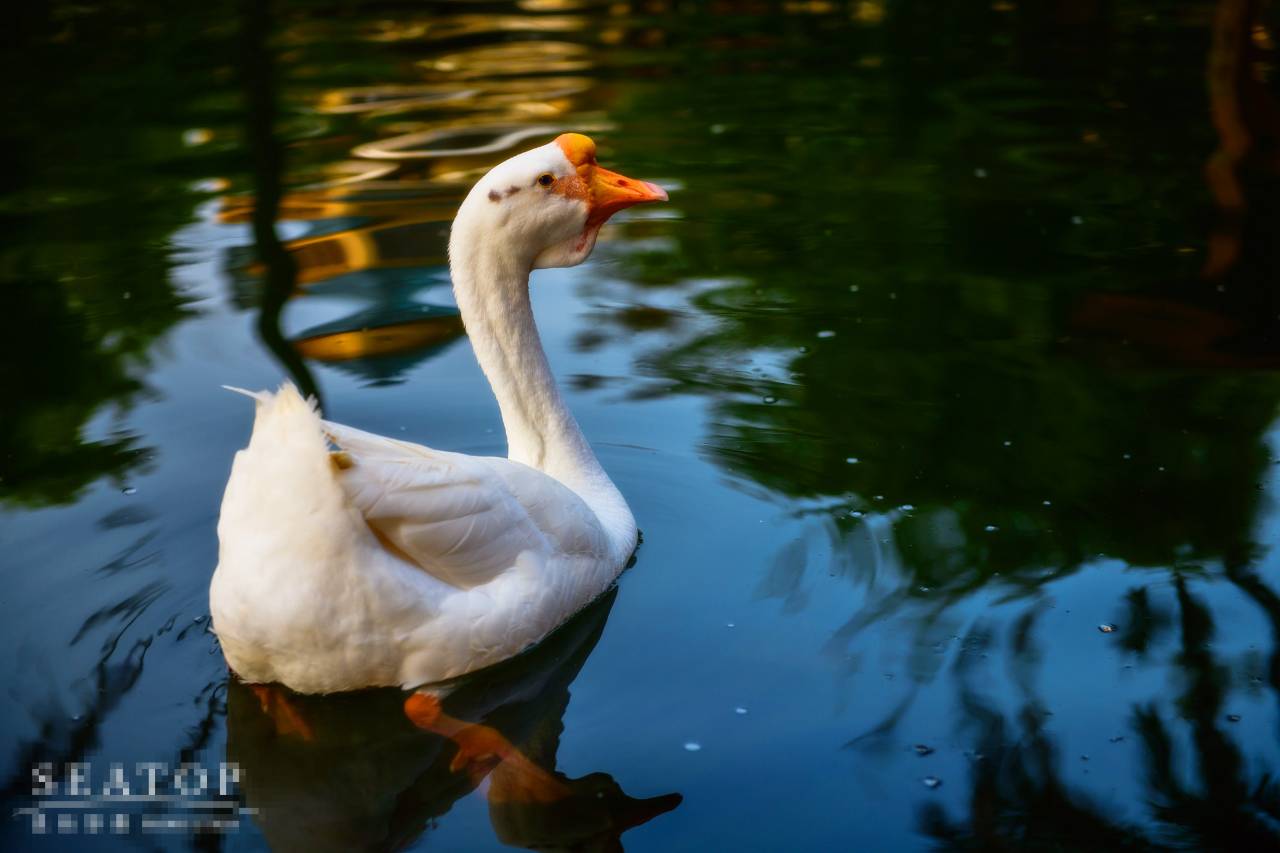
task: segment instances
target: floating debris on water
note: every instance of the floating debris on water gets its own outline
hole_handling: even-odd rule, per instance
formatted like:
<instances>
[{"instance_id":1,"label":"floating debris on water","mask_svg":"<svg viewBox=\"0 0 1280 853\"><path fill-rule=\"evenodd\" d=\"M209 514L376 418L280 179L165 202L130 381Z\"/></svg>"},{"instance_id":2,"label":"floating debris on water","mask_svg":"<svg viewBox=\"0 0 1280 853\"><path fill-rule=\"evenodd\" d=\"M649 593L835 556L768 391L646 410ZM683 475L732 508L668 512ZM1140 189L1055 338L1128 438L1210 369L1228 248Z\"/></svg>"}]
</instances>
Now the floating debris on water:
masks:
<instances>
[{"instance_id":1,"label":"floating debris on water","mask_svg":"<svg viewBox=\"0 0 1280 853\"><path fill-rule=\"evenodd\" d=\"M924 744L916 744L913 748L917 755L923 757L931 754L935 752L934 748Z\"/></svg>"},{"instance_id":2,"label":"floating debris on water","mask_svg":"<svg viewBox=\"0 0 1280 853\"><path fill-rule=\"evenodd\" d=\"M683 747L686 751L693 752L701 751L702 747L700 743L693 741L684 743Z\"/></svg>"},{"instance_id":3,"label":"floating debris on water","mask_svg":"<svg viewBox=\"0 0 1280 853\"><path fill-rule=\"evenodd\" d=\"M922 783L929 789L935 789L941 786L942 780L935 776L927 776L922 779Z\"/></svg>"},{"instance_id":4,"label":"floating debris on water","mask_svg":"<svg viewBox=\"0 0 1280 853\"><path fill-rule=\"evenodd\" d=\"M1111 633L1117 630L1117 626L1113 624L1106 623L1098 625L1098 630L1103 633Z\"/></svg>"}]
</instances>

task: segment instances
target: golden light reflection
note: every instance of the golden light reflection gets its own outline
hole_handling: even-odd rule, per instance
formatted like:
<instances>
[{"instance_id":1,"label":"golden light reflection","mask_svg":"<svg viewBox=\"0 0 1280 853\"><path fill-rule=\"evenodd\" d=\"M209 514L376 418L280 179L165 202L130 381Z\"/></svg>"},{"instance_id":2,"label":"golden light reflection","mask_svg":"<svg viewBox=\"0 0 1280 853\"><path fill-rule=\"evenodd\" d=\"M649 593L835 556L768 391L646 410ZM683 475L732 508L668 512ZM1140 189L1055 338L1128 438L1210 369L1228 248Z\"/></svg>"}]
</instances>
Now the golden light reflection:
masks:
<instances>
[{"instance_id":1,"label":"golden light reflection","mask_svg":"<svg viewBox=\"0 0 1280 853\"><path fill-rule=\"evenodd\" d=\"M518 75L557 74L582 71L594 67L588 47L577 43L546 41L526 41L484 46L420 61L419 65L428 71L446 75L456 80L470 80Z\"/></svg>"},{"instance_id":2,"label":"golden light reflection","mask_svg":"<svg viewBox=\"0 0 1280 853\"><path fill-rule=\"evenodd\" d=\"M330 90L322 93L316 102L315 111L323 114L336 115L366 113L377 114L466 103L477 94L478 90L442 85L424 85L386 85Z\"/></svg>"},{"instance_id":3,"label":"golden light reflection","mask_svg":"<svg viewBox=\"0 0 1280 853\"><path fill-rule=\"evenodd\" d=\"M348 229L335 233L289 241L285 245L298 267L298 285L308 285L358 271L443 265L445 258L443 231L452 213L452 208L447 211L424 209L413 218L397 219Z\"/></svg>"},{"instance_id":4,"label":"golden light reflection","mask_svg":"<svg viewBox=\"0 0 1280 853\"><path fill-rule=\"evenodd\" d=\"M494 15L458 15L426 21L378 21L363 37L377 42L440 41L480 35L496 35L508 33L557 33L580 31L586 26L585 20L579 17L541 15L537 16L492 14Z\"/></svg>"},{"instance_id":5,"label":"golden light reflection","mask_svg":"<svg viewBox=\"0 0 1280 853\"><path fill-rule=\"evenodd\" d=\"M519 0L517 6L525 11L536 12L550 12L579 10L600 5L599 0Z\"/></svg>"},{"instance_id":6,"label":"golden light reflection","mask_svg":"<svg viewBox=\"0 0 1280 853\"><path fill-rule=\"evenodd\" d=\"M881 23L885 17L886 12L883 0L860 0L853 5L852 18L857 22L868 25L873 25Z\"/></svg>"},{"instance_id":7,"label":"golden light reflection","mask_svg":"<svg viewBox=\"0 0 1280 853\"><path fill-rule=\"evenodd\" d=\"M461 336L463 332L462 320L457 316L436 316L378 327L305 337L292 342L295 349L306 358L328 362L346 361L359 358L374 357L414 352L444 343Z\"/></svg>"},{"instance_id":8,"label":"golden light reflection","mask_svg":"<svg viewBox=\"0 0 1280 853\"><path fill-rule=\"evenodd\" d=\"M837 10L837 5L829 0L790 0L783 4L783 11L793 14L829 14Z\"/></svg>"},{"instance_id":9,"label":"golden light reflection","mask_svg":"<svg viewBox=\"0 0 1280 853\"><path fill-rule=\"evenodd\" d=\"M513 149L520 144L535 137L554 135L559 129L549 125L533 125L527 126L509 125L463 126L435 129L401 135L356 146L352 152L355 156L372 159L407 160L411 159L456 160L461 158L488 157Z\"/></svg>"}]
</instances>

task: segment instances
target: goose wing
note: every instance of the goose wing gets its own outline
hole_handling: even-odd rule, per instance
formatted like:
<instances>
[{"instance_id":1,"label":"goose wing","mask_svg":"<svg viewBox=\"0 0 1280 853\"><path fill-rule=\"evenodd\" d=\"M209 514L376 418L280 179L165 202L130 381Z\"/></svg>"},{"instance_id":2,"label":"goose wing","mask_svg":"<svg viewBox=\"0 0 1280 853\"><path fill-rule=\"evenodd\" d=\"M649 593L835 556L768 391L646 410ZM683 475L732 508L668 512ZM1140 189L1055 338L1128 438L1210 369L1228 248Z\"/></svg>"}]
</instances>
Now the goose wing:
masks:
<instances>
[{"instance_id":1,"label":"goose wing","mask_svg":"<svg viewBox=\"0 0 1280 853\"><path fill-rule=\"evenodd\" d=\"M347 495L386 548L439 579L464 590L487 582L520 563L527 566L530 559L542 565L561 554L607 559L607 540L595 515L576 493L546 474L510 460L451 453L380 436L325 421L324 431L348 456L340 462L340 481Z\"/></svg>"}]
</instances>

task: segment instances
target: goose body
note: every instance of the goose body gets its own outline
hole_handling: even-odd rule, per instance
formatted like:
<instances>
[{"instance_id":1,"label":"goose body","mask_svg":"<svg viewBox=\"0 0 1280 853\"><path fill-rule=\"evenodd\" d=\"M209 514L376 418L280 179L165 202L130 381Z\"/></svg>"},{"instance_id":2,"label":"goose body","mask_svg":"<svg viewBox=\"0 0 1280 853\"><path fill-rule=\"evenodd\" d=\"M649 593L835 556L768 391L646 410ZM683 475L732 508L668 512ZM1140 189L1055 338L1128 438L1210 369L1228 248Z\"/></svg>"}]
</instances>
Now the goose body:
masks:
<instances>
[{"instance_id":1,"label":"goose body","mask_svg":"<svg viewBox=\"0 0 1280 853\"><path fill-rule=\"evenodd\" d=\"M509 445L509 458L473 457L382 437L327 421L288 383L275 393L259 392L252 435L233 463L218 523L219 560L209 591L213 625L231 669L246 682L280 682L299 692L324 693L378 686L412 687L443 681L498 662L531 647L608 588L636 548L637 525L625 501L602 469L560 395L537 336L528 295L528 274L536 267L573 265L590 255L600 226L613 212L631 204L666 199L662 189L606 171L595 163L594 146L585 136L569 134L499 165L477 183L460 208L450 236L450 263L457 301L478 359L498 398Z\"/></svg>"}]
</instances>

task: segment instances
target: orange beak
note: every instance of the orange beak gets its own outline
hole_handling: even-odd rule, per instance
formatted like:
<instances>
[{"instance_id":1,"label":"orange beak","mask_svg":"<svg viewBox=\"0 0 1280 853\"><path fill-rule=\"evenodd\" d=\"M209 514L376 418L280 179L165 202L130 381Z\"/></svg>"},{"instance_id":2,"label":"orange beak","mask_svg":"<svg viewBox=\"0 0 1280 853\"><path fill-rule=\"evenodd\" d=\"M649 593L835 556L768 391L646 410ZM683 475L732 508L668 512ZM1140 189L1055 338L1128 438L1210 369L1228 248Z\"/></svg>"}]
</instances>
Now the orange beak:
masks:
<instances>
[{"instance_id":1,"label":"orange beak","mask_svg":"<svg viewBox=\"0 0 1280 853\"><path fill-rule=\"evenodd\" d=\"M602 223L619 211L636 204L668 200L668 195L663 189L655 184L630 178L593 164L586 178L589 196L588 223Z\"/></svg>"},{"instance_id":2,"label":"orange beak","mask_svg":"<svg viewBox=\"0 0 1280 853\"><path fill-rule=\"evenodd\" d=\"M569 160L575 166L582 183L589 209L587 227L597 227L620 210L641 203L664 201L668 199L667 193L656 184L627 177L599 166L595 161L595 143L583 134L567 133L557 138L556 142Z\"/></svg>"}]
</instances>

